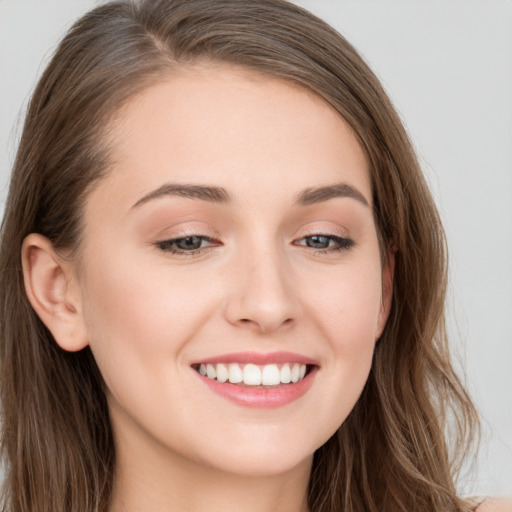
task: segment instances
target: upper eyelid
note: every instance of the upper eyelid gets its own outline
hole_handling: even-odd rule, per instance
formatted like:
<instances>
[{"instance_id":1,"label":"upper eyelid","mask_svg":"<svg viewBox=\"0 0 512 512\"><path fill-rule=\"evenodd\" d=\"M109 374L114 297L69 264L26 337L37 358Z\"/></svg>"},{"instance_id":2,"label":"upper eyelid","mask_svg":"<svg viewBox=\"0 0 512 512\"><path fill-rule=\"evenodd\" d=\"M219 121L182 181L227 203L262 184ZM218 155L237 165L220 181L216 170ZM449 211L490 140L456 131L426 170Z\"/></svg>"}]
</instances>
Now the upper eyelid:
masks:
<instances>
[{"instance_id":1,"label":"upper eyelid","mask_svg":"<svg viewBox=\"0 0 512 512\"><path fill-rule=\"evenodd\" d=\"M303 234L299 237L297 237L298 239L307 238L313 236L319 236L343 238L349 238L348 235L337 232L334 233L332 232L317 230L319 231L314 231Z\"/></svg>"},{"instance_id":2,"label":"upper eyelid","mask_svg":"<svg viewBox=\"0 0 512 512\"><path fill-rule=\"evenodd\" d=\"M156 237L156 242L167 242L179 240L189 237L199 237L204 238L211 241L219 241L221 236L219 233L211 232L210 231L207 235L204 231L191 229L186 231L170 234L164 234Z\"/></svg>"},{"instance_id":3,"label":"upper eyelid","mask_svg":"<svg viewBox=\"0 0 512 512\"><path fill-rule=\"evenodd\" d=\"M319 235L322 236L328 236L344 238L350 238L348 230L345 228L331 228L319 227L317 228L306 228L304 232L305 233L301 233L301 238L304 237Z\"/></svg>"}]
</instances>

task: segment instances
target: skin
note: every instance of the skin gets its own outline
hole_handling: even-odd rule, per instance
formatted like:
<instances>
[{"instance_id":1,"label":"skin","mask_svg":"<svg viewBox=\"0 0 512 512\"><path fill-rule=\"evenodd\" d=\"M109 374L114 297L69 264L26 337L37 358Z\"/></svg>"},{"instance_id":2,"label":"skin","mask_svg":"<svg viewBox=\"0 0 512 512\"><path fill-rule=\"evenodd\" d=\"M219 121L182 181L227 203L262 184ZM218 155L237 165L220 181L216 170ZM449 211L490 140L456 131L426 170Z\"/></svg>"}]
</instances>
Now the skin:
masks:
<instances>
[{"instance_id":1,"label":"skin","mask_svg":"<svg viewBox=\"0 0 512 512\"><path fill-rule=\"evenodd\" d=\"M301 88L222 65L204 64L183 71L145 90L124 107L108 131L112 153L112 170L89 195L84 210L84 235L78 262L63 260L40 235L30 235L24 243L24 264L28 296L62 348L75 351L89 344L105 379L118 456L113 511L307 511L306 490L314 451L332 436L353 408L367 379L375 345L384 327L391 302L392 261L383 269L372 211L372 191L367 163L360 146L342 118L322 100ZM247 408L230 402L206 388L191 363L227 353L248 351L266 353L285 350L310 357L319 364L314 380L306 395L280 408ZM232 200L223 203L166 195L140 200L169 182L225 188ZM310 187L348 184L364 198L338 197L308 205L296 205L296 196ZM157 243L191 235L204 236L202 251L174 254L172 242L162 248ZM309 245L314 234L328 235L326 251ZM337 251L339 238L352 240L353 246Z\"/></svg>"},{"instance_id":2,"label":"skin","mask_svg":"<svg viewBox=\"0 0 512 512\"><path fill-rule=\"evenodd\" d=\"M477 508L477 512L512 512L512 497L500 497L498 498L491 498L487 499Z\"/></svg>"}]
</instances>

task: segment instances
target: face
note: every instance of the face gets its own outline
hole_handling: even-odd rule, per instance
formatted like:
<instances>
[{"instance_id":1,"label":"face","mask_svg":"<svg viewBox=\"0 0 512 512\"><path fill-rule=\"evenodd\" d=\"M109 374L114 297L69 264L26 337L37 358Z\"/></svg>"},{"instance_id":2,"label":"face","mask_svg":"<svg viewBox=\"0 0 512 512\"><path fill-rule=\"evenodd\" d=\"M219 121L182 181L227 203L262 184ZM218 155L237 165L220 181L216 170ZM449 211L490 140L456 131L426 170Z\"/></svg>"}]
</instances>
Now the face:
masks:
<instances>
[{"instance_id":1,"label":"face","mask_svg":"<svg viewBox=\"0 0 512 512\"><path fill-rule=\"evenodd\" d=\"M326 103L301 88L220 65L205 65L184 71L142 92L123 109L110 130L113 168L89 196L84 211L85 228L79 275L84 323L91 348L105 380L115 434L120 446L139 448L230 473L261 474L283 472L310 462L313 452L333 434L352 410L368 377L374 347L386 320L389 299L382 296L383 284L390 276L382 267L372 210L370 178L364 154L344 121Z\"/></svg>"}]
</instances>

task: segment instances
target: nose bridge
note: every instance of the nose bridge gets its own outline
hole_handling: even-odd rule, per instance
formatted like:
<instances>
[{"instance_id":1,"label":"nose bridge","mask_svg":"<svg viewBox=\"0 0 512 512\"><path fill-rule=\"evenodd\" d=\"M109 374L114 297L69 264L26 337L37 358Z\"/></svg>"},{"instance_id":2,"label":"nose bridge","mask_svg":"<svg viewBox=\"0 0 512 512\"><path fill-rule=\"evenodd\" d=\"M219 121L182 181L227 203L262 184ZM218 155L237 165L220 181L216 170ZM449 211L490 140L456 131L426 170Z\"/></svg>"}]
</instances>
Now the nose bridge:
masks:
<instances>
[{"instance_id":1,"label":"nose bridge","mask_svg":"<svg viewBox=\"0 0 512 512\"><path fill-rule=\"evenodd\" d=\"M290 269L283 250L275 240L270 240L266 237L261 237L250 242L250 246L239 251L236 264L237 272L233 272L233 284L228 302L227 313L229 321L234 324L247 326L265 333L278 329L282 325L291 323L298 315L298 301L294 289Z\"/></svg>"}]
</instances>

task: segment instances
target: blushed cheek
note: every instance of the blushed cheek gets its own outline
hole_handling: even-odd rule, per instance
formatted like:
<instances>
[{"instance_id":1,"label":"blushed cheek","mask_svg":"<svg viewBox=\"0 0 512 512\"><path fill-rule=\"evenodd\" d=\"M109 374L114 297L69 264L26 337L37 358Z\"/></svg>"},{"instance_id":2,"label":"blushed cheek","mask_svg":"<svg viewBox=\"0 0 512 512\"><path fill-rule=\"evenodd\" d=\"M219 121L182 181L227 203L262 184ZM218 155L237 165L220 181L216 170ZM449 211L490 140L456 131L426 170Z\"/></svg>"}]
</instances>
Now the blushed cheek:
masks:
<instances>
[{"instance_id":1,"label":"blushed cheek","mask_svg":"<svg viewBox=\"0 0 512 512\"><path fill-rule=\"evenodd\" d=\"M368 273L364 279L358 279L356 272L324 287L323 292L314 305L315 316L331 345L332 350L341 358L338 360L342 363L347 360L366 362L373 352L381 307L380 273Z\"/></svg>"},{"instance_id":2,"label":"blushed cheek","mask_svg":"<svg viewBox=\"0 0 512 512\"><path fill-rule=\"evenodd\" d=\"M87 327L90 334L91 348L100 355L109 348L136 354L140 361L152 359L159 360L176 353L202 326L215 307L216 296L211 287L202 287L202 281L197 282L181 281L163 269L144 269L143 265L120 266L113 263L107 272L92 272L87 286ZM119 351L118 357L123 357Z\"/></svg>"}]
</instances>

